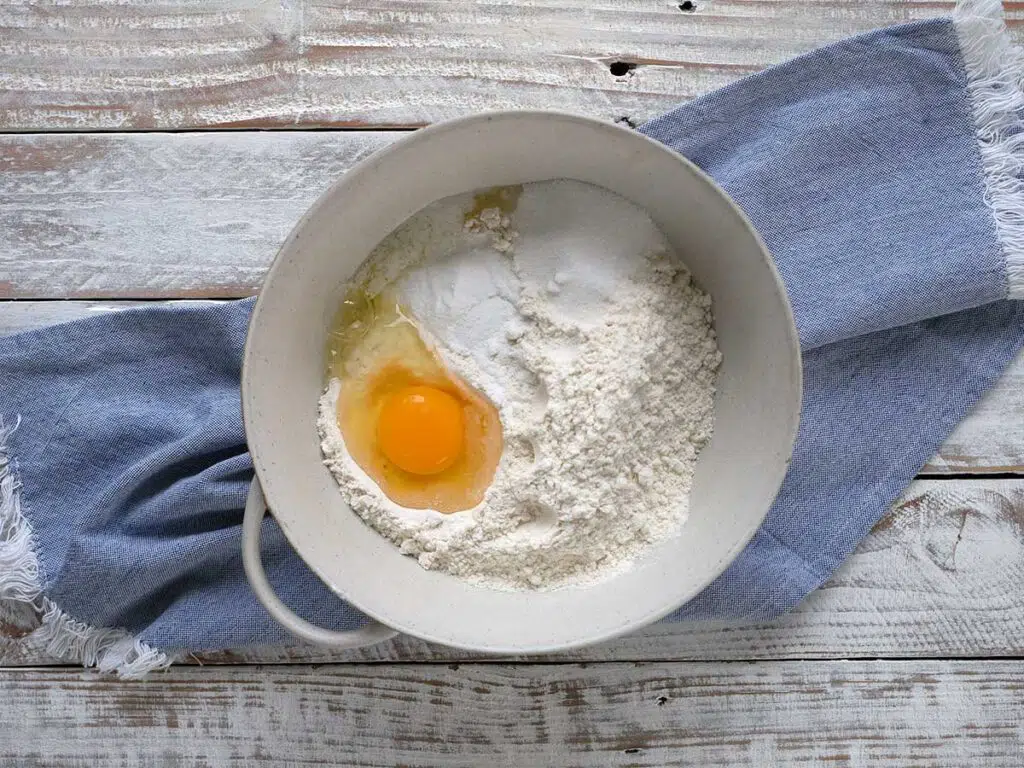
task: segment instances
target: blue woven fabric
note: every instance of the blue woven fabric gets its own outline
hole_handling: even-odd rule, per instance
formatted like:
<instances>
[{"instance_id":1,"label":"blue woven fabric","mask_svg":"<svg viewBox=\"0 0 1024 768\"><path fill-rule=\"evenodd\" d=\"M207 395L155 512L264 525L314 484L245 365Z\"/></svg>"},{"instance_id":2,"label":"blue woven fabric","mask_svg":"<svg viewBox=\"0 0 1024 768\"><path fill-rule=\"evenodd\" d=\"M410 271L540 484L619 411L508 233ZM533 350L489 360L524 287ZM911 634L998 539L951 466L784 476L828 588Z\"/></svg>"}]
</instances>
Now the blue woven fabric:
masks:
<instances>
[{"instance_id":1,"label":"blue woven fabric","mask_svg":"<svg viewBox=\"0 0 1024 768\"><path fill-rule=\"evenodd\" d=\"M1008 299L1006 256L985 198L983 172L956 29L950 20L938 19L880 31L840 42L685 105L640 129L700 164L747 211L775 257L793 302L804 350L805 394L803 418L792 468L764 527L728 571L673 619L770 618L792 607L836 568L1024 344L1024 308ZM8 425L21 418L7 445L22 482L23 510L32 525L46 595L72 617L95 626L124 628L159 647L203 649L287 641L288 637L259 606L244 579L240 554L240 521L251 469L241 425L238 393L241 352L251 301L132 310L0 339L0 414ZM265 559L272 582L286 601L307 618L335 629L356 626L363 618L328 591L289 548L270 518L263 523Z\"/></svg>"}]
</instances>

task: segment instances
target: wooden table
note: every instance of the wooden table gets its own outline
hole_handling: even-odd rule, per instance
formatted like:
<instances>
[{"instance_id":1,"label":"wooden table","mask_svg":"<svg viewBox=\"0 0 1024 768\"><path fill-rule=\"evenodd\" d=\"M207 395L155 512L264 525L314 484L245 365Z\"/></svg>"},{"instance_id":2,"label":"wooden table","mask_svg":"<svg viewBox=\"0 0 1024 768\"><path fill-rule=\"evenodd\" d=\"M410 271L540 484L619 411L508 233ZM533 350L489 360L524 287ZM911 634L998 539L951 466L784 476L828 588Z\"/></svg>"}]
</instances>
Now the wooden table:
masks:
<instances>
[{"instance_id":1,"label":"wooden table","mask_svg":"<svg viewBox=\"0 0 1024 768\"><path fill-rule=\"evenodd\" d=\"M0 641L0 766L244 765L445 766L885 765L1024 765L1024 366L1020 359L929 462L918 480L833 578L792 614L764 626L660 625L603 646L547 659L487 659L405 638L354 653L307 650L231 650L199 657L141 682L125 682L60 664L29 645ZM324 187L358 160L420 125L489 107L557 108L637 124L670 106L831 40L875 27L945 12L946 2L886 0L696 0L681 6L674 0L377 0L71 0L33 3L3 0L0 17L0 332L11 332L156 299L229 298L252 294L287 230ZM1009 3L1012 30L1024 38L1024 4Z\"/></svg>"}]
</instances>

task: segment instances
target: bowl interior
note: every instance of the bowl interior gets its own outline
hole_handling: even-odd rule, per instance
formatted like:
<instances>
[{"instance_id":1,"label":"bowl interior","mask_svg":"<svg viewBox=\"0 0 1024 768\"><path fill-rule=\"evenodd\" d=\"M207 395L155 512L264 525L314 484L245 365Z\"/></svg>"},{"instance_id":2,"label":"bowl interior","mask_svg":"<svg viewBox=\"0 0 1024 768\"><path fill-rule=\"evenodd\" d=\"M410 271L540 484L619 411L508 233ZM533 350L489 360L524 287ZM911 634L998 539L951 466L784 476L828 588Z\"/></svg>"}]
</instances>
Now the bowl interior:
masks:
<instances>
[{"instance_id":1,"label":"bowl interior","mask_svg":"<svg viewBox=\"0 0 1024 768\"><path fill-rule=\"evenodd\" d=\"M760 525L782 481L794 442L800 403L800 365L796 334L787 300L772 263L749 223L728 199L693 166L652 140L611 124L555 113L509 112L462 119L421 131L369 158L328 191L295 228L268 274L250 325L243 375L243 402L248 442L271 509L295 549L331 588L365 612L402 632L453 646L496 652L543 652L581 645L620 634L664 616L703 589L735 557ZM646 208L711 298L723 361L715 404L715 432L698 463L689 519L681 535L653 549L631 570L594 586L533 593L504 592L471 585L446 574L426 571L361 521L347 506L322 461L316 427L316 406L324 380L326 335L345 282L377 243L412 214L440 198L483 187L567 177L605 187Z\"/></svg>"}]
</instances>

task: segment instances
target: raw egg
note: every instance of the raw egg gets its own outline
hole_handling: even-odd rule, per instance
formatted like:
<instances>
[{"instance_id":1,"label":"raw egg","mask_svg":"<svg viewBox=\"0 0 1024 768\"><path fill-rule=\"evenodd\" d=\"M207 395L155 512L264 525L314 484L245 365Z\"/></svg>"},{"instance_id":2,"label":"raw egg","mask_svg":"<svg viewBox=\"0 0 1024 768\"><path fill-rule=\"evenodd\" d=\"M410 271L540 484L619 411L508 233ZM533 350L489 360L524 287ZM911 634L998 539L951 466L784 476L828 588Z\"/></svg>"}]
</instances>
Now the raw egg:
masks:
<instances>
[{"instance_id":1,"label":"raw egg","mask_svg":"<svg viewBox=\"0 0 1024 768\"><path fill-rule=\"evenodd\" d=\"M455 396L439 388L423 384L415 384L392 393L385 398L378 417L377 438L381 451L387 459L406 472L421 476L433 475L448 469L462 454L464 447L464 427L463 406Z\"/></svg>"},{"instance_id":2,"label":"raw egg","mask_svg":"<svg viewBox=\"0 0 1024 768\"><path fill-rule=\"evenodd\" d=\"M337 405L338 424L349 455L392 501L404 507L450 513L472 508L481 502L497 468L502 452L502 429L498 411L488 399L449 368L425 339L416 323L394 298L353 293L348 297L337 318L330 348L332 377L338 378L341 384Z\"/></svg>"}]
</instances>

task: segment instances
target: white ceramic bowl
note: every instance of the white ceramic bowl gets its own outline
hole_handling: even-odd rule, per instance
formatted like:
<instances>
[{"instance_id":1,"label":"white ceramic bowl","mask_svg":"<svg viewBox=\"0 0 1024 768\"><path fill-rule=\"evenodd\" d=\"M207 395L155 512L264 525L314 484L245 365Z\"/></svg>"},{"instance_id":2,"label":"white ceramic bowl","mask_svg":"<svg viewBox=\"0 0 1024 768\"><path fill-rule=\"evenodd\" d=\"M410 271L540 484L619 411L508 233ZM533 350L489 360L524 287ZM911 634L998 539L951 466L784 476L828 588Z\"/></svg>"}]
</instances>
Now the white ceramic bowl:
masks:
<instances>
[{"instance_id":1,"label":"white ceramic bowl","mask_svg":"<svg viewBox=\"0 0 1024 768\"><path fill-rule=\"evenodd\" d=\"M790 459L799 418L801 373L797 335L785 293L770 256L747 219L720 189L693 165L650 138L608 123L552 112L503 112L445 122L417 132L366 159L331 187L294 228L270 269L253 313L245 352L242 387L245 428L258 479L247 512L246 567L260 598L276 617L301 636L327 644L352 645L380 639L392 633L378 626L355 636L316 631L276 603L258 564L258 525L264 511L258 485L262 484L270 509L298 554L336 593L391 629L459 648L501 653L548 652L589 644L634 630L674 611L718 576L753 536L776 495ZM445 573L427 571L370 528L348 507L322 460L316 426L318 399L325 382L326 335L346 282L376 244L410 216L440 198L480 188L559 178L574 179L605 187L646 209L713 301L715 326L723 359L715 405L714 437L700 457L692 493L690 516L680 535L650 550L631 570L592 586L541 592L504 592L472 585Z\"/></svg>"}]
</instances>

